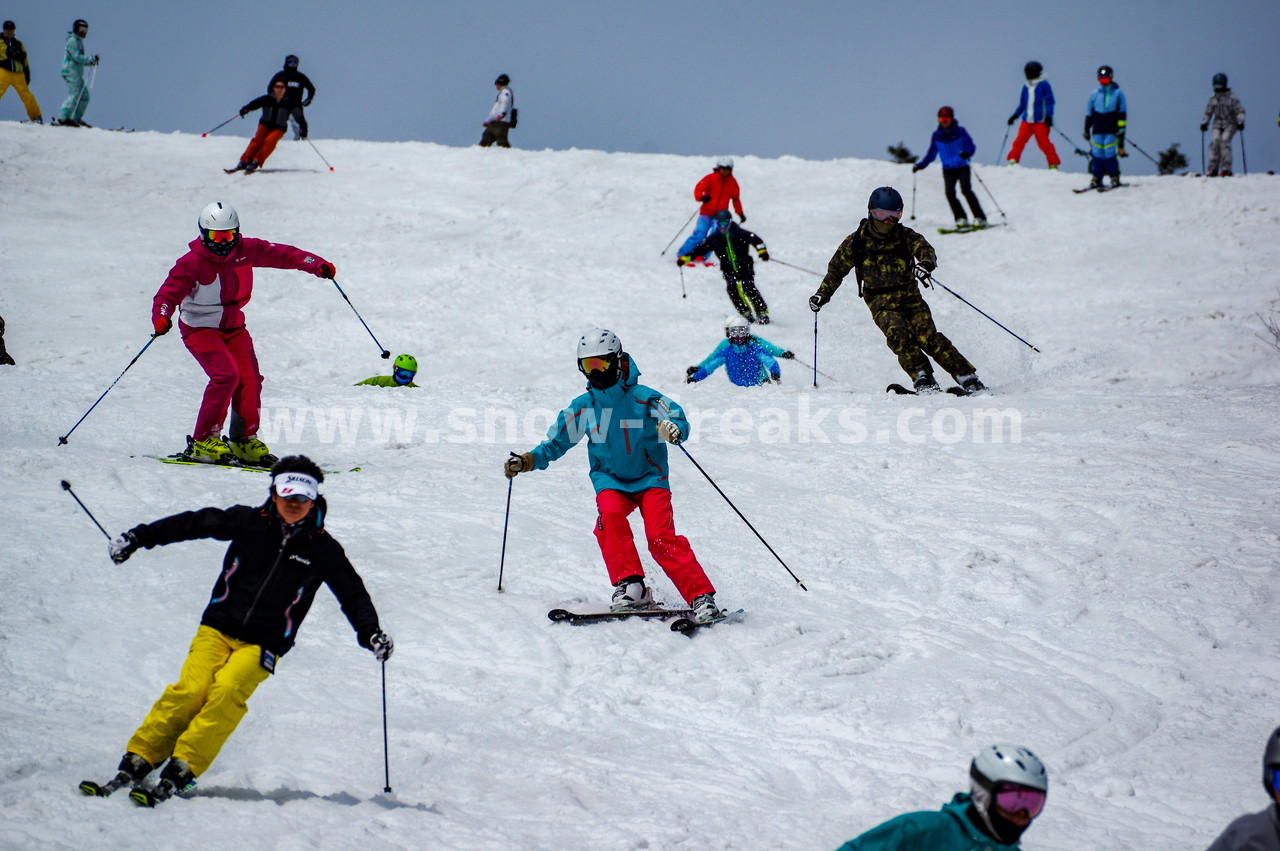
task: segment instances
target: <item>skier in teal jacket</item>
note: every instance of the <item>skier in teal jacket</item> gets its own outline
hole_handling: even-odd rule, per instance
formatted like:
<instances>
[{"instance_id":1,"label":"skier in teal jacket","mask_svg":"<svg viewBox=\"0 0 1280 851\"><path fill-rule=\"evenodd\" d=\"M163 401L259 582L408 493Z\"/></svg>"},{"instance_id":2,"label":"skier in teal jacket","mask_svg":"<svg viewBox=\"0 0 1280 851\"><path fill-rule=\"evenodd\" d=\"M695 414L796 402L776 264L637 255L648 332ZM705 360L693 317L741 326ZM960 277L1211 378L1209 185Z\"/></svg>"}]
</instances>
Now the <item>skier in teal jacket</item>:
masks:
<instances>
[{"instance_id":1,"label":"skier in teal jacket","mask_svg":"<svg viewBox=\"0 0 1280 851\"><path fill-rule=\"evenodd\" d=\"M653 602L627 516L639 507L649 550L701 624L724 618L715 603L713 587L686 538L675 533L669 479L667 444L678 444L687 438L691 427L680 406L656 390L637 383L640 371L613 332L596 328L581 337L578 343L578 369L588 380L587 389L560 412L546 439L531 451L510 457L503 465L509 479L521 473L545 469L584 438L588 438L588 462L598 510L594 530L614 591L610 607L615 611L652 608Z\"/></svg>"},{"instance_id":2,"label":"skier in teal jacket","mask_svg":"<svg viewBox=\"0 0 1280 851\"><path fill-rule=\"evenodd\" d=\"M1020 836L1042 810L1047 795L1047 775L1041 761L1027 748L1007 745L993 745L982 750L970 764L971 794L958 793L938 811L922 811L903 814L881 824L842 845L838 851L1018 851Z\"/></svg>"},{"instance_id":3,"label":"skier in teal jacket","mask_svg":"<svg viewBox=\"0 0 1280 851\"><path fill-rule=\"evenodd\" d=\"M67 126L85 126L82 120L90 99L90 93L84 77L86 67L98 65L99 59L97 55L91 56L85 53L83 40L87 36L88 24L81 18L74 22L72 31L68 33L65 55L61 67L61 75L68 86L68 97L62 106L56 123Z\"/></svg>"}]
</instances>

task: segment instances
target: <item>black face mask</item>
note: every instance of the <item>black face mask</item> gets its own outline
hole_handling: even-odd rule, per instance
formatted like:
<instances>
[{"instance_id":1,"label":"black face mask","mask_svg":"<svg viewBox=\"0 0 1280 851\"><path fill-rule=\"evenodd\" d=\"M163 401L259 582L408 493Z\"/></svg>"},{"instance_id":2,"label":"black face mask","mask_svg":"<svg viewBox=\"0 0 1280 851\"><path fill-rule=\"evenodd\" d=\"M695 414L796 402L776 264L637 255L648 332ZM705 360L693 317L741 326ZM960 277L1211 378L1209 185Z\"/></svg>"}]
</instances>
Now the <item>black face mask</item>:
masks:
<instances>
[{"instance_id":1,"label":"black face mask","mask_svg":"<svg viewBox=\"0 0 1280 851\"><path fill-rule=\"evenodd\" d=\"M587 374L589 384L595 389L607 389L617 384L620 374L619 366L615 361L607 370L601 371L595 371Z\"/></svg>"}]
</instances>

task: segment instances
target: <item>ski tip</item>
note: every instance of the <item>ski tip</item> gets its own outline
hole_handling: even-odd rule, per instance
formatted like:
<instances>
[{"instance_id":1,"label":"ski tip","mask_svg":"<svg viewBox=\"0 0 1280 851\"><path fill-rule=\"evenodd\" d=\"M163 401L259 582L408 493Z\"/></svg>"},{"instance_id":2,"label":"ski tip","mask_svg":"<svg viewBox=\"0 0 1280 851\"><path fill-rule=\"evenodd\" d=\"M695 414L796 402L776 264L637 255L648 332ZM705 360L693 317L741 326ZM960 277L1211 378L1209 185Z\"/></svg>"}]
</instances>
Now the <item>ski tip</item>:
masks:
<instances>
[{"instance_id":1,"label":"ski tip","mask_svg":"<svg viewBox=\"0 0 1280 851\"><path fill-rule=\"evenodd\" d=\"M565 609L554 609L548 612L548 617L551 621L556 622L566 620L572 617L572 613Z\"/></svg>"},{"instance_id":2,"label":"ski tip","mask_svg":"<svg viewBox=\"0 0 1280 851\"><path fill-rule=\"evenodd\" d=\"M151 792L140 789L136 789L130 793L130 799L140 806L151 808L155 807L157 802Z\"/></svg>"},{"instance_id":3,"label":"ski tip","mask_svg":"<svg viewBox=\"0 0 1280 851\"><path fill-rule=\"evenodd\" d=\"M78 787L82 794L86 796L97 797L103 797L103 791L101 786L95 782L90 780L85 780L80 783Z\"/></svg>"}]
</instances>

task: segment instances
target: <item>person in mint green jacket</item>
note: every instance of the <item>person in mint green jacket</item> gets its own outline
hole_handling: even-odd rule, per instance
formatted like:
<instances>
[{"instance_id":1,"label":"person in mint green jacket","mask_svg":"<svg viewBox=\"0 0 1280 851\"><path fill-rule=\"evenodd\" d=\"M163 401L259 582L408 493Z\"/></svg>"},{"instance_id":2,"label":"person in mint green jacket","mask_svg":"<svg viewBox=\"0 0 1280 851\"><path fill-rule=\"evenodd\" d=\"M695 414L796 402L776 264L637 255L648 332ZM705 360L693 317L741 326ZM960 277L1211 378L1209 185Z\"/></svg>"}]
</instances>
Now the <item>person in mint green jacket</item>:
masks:
<instances>
[{"instance_id":1,"label":"person in mint green jacket","mask_svg":"<svg viewBox=\"0 0 1280 851\"><path fill-rule=\"evenodd\" d=\"M970 764L971 792L957 794L938 811L922 811L903 814L881 824L842 845L838 851L1019 851L1020 836L1043 809L1047 793L1047 774L1041 761L1027 748L1008 745L992 745L982 750Z\"/></svg>"},{"instance_id":2,"label":"person in mint green jacket","mask_svg":"<svg viewBox=\"0 0 1280 851\"><path fill-rule=\"evenodd\" d=\"M670 579L700 624L724 619L714 600L715 590L687 540L674 530L667 450L667 444L680 445L689 435L690 425L679 405L658 391L638 383L640 371L615 334L605 329L594 329L578 339L578 369L587 380L587 389L560 412L546 439L529 452L514 454L504 462L504 474L510 479L519 474L546 468L587 437L590 478L596 492L597 516L593 528L614 590L610 608L615 611L652 608L653 602L627 516L638 508L642 516L649 552Z\"/></svg>"},{"instance_id":3,"label":"person in mint green jacket","mask_svg":"<svg viewBox=\"0 0 1280 851\"><path fill-rule=\"evenodd\" d=\"M85 54L83 39L87 36L88 24L81 18L74 22L72 31L68 33L65 55L61 67L61 75L68 86L68 97L61 107L57 123L66 126L86 126L82 120L90 99L90 93L86 83L84 68L98 65L99 56Z\"/></svg>"}]
</instances>

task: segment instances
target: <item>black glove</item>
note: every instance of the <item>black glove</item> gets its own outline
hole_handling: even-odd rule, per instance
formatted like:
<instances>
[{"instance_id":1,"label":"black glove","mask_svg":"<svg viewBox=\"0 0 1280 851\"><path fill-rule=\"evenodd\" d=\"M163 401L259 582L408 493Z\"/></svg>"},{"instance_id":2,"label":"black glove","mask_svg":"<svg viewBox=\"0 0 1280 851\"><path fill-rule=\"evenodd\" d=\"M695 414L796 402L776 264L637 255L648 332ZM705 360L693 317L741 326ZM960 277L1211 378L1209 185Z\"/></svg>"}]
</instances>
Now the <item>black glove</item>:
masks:
<instances>
[{"instance_id":1,"label":"black glove","mask_svg":"<svg viewBox=\"0 0 1280 851\"><path fill-rule=\"evenodd\" d=\"M300 106L304 107L308 107L311 103L311 98L307 98L307 99L301 102Z\"/></svg>"},{"instance_id":2,"label":"black glove","mask_svg":"<svg viewBox=\"0 0 1280 851\"><path fill-rule=\"evenodd\" d=\"M762 246L758 250L758 255L760 260L766 262L770 259L768 251L766 247Z\"/></svg>"},{"instance_id":3,"label":"black glove","mask_svg":"<svg viewBox=\"0 0 1280 851\"><path fill-rule=\"evenodd\" d=\"M381 631L379 631L369 638L370 649L378 661L385 662L391 657L394 649L394 643L390 636Z\"/></svg>"},{"instance_id":4,"label":"black glove","mask_svg":"<svg viewBox=\"0 0 1280 851\"><path fill-rule=\"evenodd\" d=\"M793 351L787 350L782 353L781 357L784 359L794 359L795 355Z\"/></svg>"},{"instance_id":5,"label":"black glove","mask_svg":"<svg viewBox=\"0 0 1280 851\"><path fill-rule=\"evenodd\" d=\"M967 161L973 156L973 152L966 151L962 151L960 155L962 159Z\"/></svg>"},{"instance_id":6,"label":"black glove","mask_svg":"<svg viewBox=\"0 0 1280 851\"><path fill-rule=\"evenodd\" d=\"M1007 125L1010 126L1018 119L1019 115L1016 114L1009 117L1007 121Z\"/></svg>"},{"instance_id":7,"label":"black glove","mask_svg":"<svg viewBox=\"0 0 1280 851\"><path fill-rule=\"evenodd\" d=\"M686 375L689 379L701 368L698 366L691 366L686 369Z\"/></svg>"},{"instance_id":8,"label":"black glove","mask_svg":"<svg viewBox=\"0 0 1280 851\"><path fill-rule=\"evenodd\" d=\"M916 162L912 167L912 172L915 173L920 171L925 167Z\"/></svg>"},{"instance_id":9,"label":"black glove","mask_svg":"<svg viewBox=\"0 0 1280 851\"><path fill-rule=\"evenodd\" d=\"M1053 128L1053 117L1050 115L1046 115L1044 121L1047 128Z\"/></svg>"},{"instance_id":10,"label":"black glove","mask_svg":"<svg viewBox=\"0 0 1280 851\"><path fill-rule=\"evenodd\" d=\"M1245 126L1244 122L1241 122L1237 124L1237 129L1242 132L1245 128Z\"/></svg>"},{"instance_id":11,"label":"black glove","mask_svg":"<svg viewBox=\"0 0 1280 851\"><path fill-rule=\"evenodd\" d=\"M770 380L777 384L781 384L781 379L780 375L771 375Z\"/></svg>"},{"instance_id":12,"label":"black glove","mask_svg":"<svg viewBox=\"0 0 1280 851\"><path fill-rule=\"evenodd\" d=\"M703 203L707 203L711 201L711 196L707 194L703 194L705 195L700 196L699 201Z\"/></svg>"},{"instance_id":13,"label":"black glove","mask_svg":"<svg viewBox=\"0 0 1280 851\"><path fill-rule=\"evenodd\" d=\"M248 114L248 110L242 109L239 112L239 116L242 118L246 115Z\"/></svg>"},{"instance_id":14,"label":"black glove","mask_svg":"<svg viewBox=\"0 0 1280 851\"><path fill-rule=\"evenodd\" d=\"M931 287L929 282L932 270L932 267L922 264L917 264L914 270L914 274L918 282L926 288Z\"/></svg>"},{"instance_id":15,"label":"black glove","mask_svg":"<svg viewBox=\"0 0 1280 851\"><path fill-rule=\"evenodd\" d=\"M121 564L128 560L139 546L136 536L130 531L125 531L109 542L108 548L110 557L114 563Z\"/></svg>"},{"instance_id":16,"label":"black glove","mask_svg":"<svg viewBox=\"0 0 1280 851\"><path fill-rule=\"evenodd\" d=\"M1207 131L1210 124L1206 123L1202 123L1200 126L1200 131L1203 133Z\"/></svg>"},{"instance_id":17,"label":"black glove","mask_svg":"<svg viewBox=\"0 0 1280 851\"><path fill-rule=\"evenodd\" d=\"M740 214L739 217L740 223L745 223L746 219L746 218L745 214Z\"/></svg>"},{"instance_id":18,"label":"black glove","mask_svg":"<svg viewBox=\"0 0 1280 851\"><path fill-rule=\"evenodd\" d=\"M808 303L810 310L816 313L820 311L824 303L821 295L815 294L809 298Z\"/></svg>"}]
</instances>

